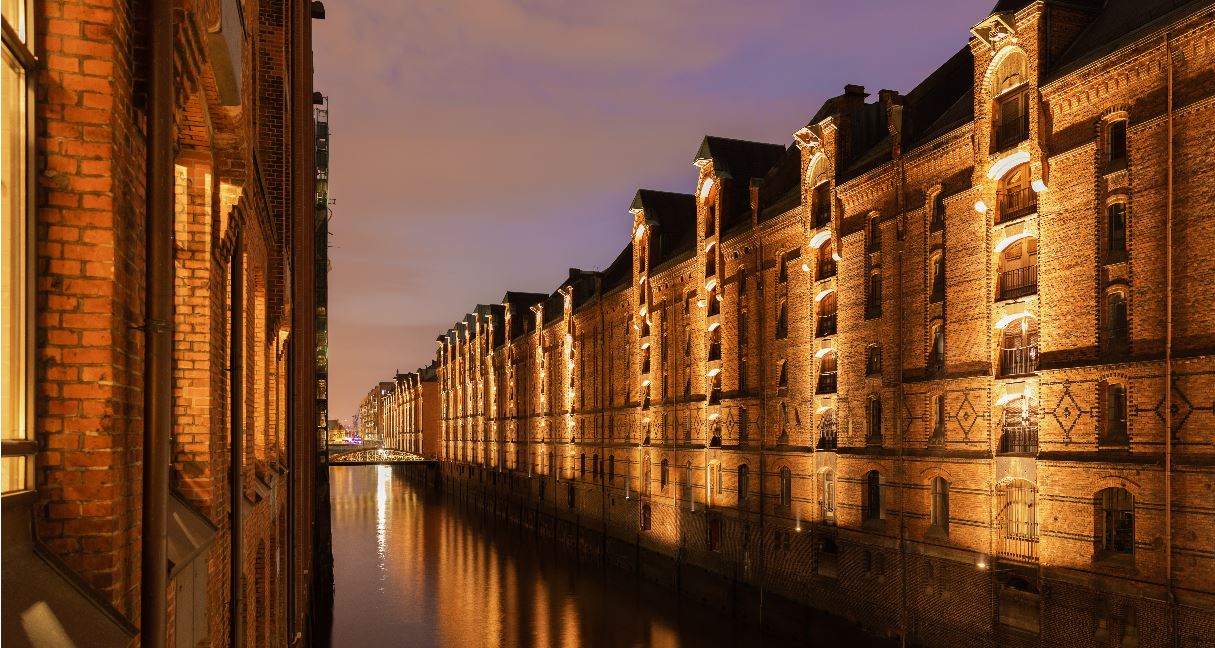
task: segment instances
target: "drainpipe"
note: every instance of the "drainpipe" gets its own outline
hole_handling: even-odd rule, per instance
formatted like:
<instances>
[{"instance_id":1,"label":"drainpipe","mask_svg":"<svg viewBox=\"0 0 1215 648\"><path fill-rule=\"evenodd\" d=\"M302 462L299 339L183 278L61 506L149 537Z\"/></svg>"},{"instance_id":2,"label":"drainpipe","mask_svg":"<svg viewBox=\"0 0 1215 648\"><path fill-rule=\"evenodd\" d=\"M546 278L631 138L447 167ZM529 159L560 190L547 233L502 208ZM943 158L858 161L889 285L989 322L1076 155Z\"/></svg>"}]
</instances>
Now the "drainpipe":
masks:
<instances>
[{"instance_id":1,"label":"drainpipe","mask_svg":"<svg viewBox=\"0 0 1215 648\"><path fill-rule=\"evenodd\" d=\"M244 315L243 233L237 233L230 266L230 280L231 290L230 301L231 319L229 337L230 352L229 365L230 403L230 427L231 433L229 473L230 557L230 582L229 607L230 645L236 648L243 644L244 633L243 602L243 470L244 447L243 438L243 419L245 406L243 377Z\"/></svg>"},{"instance_id":2,"label":"drainpipe","mask_svg":"<svg viewBox=\"0 0 1215 648\"><path fill-rule=\"evenodd\" d=\"M1177 607L1172 575L1172 423L1172 381L1173 297L1173 200L1174 132L1173 83L1173 63L1170 34L1166 32L1164 41L1167 73L1167 156L1166 213L1166 290L1165 381L1164 412L1165 442L1164 488L1165 492L1165 557L1166 595L1169 602L1172 625L1172 645L1179 646L1179 633Z\"/></svg>"},{"instance_id":3,"label":"drainpipe","mask_svg":"<svg viewBox=\"0 0 1215 648\"><path fill-rule=\"evenodd\" d=\"M763 626L764 596L766 581L766 534L765 523L766 505L765 478L766 474L765 453L767 426L766 422L767 402L767 359L764 344L766 338L765 297L762 293L766 283L764 275L764 249L762 234L756 237L757 271L757 294L758 330L755 335L758 342L758 377L760 410L759 451L759 492L760 498L758 540L759 596L758 625Z\"/></svg>"},{"instance_id":4,"label":"drainpipe","mask_svg":"<svg viewBox=\"0 0 1215 648\"><path fill-rule=\"evenodd\" d=\"M168 582L167 527L172 425L172 365L174 313L174 141L173 30L172 3L150 1L147 5L147 39L146 62L148 77L146 159L146 275L143 463L142 478L143 483L141 537L141 645L163 647L167 637L167 590Z\"/></svg>"}]
</instances>

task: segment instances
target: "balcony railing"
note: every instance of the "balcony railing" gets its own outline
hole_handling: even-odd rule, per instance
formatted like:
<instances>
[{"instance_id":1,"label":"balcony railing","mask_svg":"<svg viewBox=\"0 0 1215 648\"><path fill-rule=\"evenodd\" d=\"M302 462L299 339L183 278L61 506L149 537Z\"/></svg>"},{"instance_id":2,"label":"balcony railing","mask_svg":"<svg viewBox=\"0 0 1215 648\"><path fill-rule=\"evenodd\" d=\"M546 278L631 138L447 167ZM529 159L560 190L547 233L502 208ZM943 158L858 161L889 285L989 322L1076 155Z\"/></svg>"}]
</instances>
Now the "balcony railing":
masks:
<instances>
[{"instance_id":1,"label":"balcony railing","mask_svg":"<svg viewBox=\"0 0 1215 648\"><path fill-rule=\"evenodd\" d=\"M1005 349L1000 350L1000 374L1005 377L1036 373L1038 366L1038 349L1035 345L1021 348Z\"/></svg>"},{"instance_id":2,"label":"balcony railing","mask_svg":"<svg viewBox=\"0 0 1215 648\"><path fill-rule=\"evenodd\" d=\"M827 394L836 393L837 387L837 373L833 371L831 372L821 372L818 378L815 394Z\"/></svg>"},{"instance_id":3,"label":"balcony railing","mask_svg":"<svg viewBox=\"0 0 1215 648\"><path fill-rule=\"evenodd\" d=\"M1005 300L1017 298L1037 293L1038 268L1036 264L1000 272L999 279L999 300Z\"/></svg>"},{"instance_id":4,"label":"balcony railing","mask_svg":"<svg viewBox=\"0 0 1215 648\"><path fill-rule=\"evenodd\" d=\"M1028 113L1022 113L1011 119L1005 119L998 126L996 132L996 137L997 151L1003 151L1014 146L1028 138Z\"/></svg>"},{"instance_id":5,"label":"balcony railing","mask_svg":"<svg viewBox=\"0 0 1215 648\"><path fill-rule=\"evenodd\" d=\"M820 427L820 434L816 449L823 450L833 450L837 449L837 426L834 424L825 424Z\"/></svg>"},{"instance_id":6,"label":"balcony railing","mask_svg":"<svg viewBox=\"0 0 1215 648\"><path fill-rule=\"evenodd\" d=\"M999 204L999 221L1004 222L1034 213L1037 209L1036 194L1029 186L1006 188L1000 195Z\"/></svg>"},{"instance_id":7,"label":"balcony railing","mask_svg":"<svg viewBox=\"0 0 1215 648\"><path fill-rule=\"evenodd\" d=\"M837 331L837 313L833 313L825 315L820 315L817 320L816 337L821 337L835 335Z\"/></svg>"},{"instance_id":8,"label":"balcony railing","mask_svg":"<svg viewBox=\"0 0 1215 648\"><path fill-rule=\"evenodd\" d=\"M1038 450L1038 428L1036 424L1003 425L999 449L1000 454L1036 454Z\"/></svg>"}]
</instances>

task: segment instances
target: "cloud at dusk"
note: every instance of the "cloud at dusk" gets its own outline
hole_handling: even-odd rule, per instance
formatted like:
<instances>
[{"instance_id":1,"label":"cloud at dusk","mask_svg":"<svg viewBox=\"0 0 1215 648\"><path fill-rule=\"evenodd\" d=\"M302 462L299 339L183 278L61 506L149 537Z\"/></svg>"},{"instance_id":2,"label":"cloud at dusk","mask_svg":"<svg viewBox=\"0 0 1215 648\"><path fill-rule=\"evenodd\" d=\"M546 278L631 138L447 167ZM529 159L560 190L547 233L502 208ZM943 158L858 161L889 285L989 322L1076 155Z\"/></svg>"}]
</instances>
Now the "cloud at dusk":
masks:
<instances>
[{"instance_id":1,"label":"cloud at dusk","mask_svg":"<svg viewBox=\"0 0 1215 648\"><path fill-rule=\"evenodd\" d=\"M994 3L963 0L817 2L633 1L598 3L549 0L329 1L326 20L315 22L316 89L330 97L330 193L333 205L330 293L330 416L347 419L373 383L427 364L435 354L434 338L478 303L496 303L509 290L551 292L571 268L604 269L626 244L632 220L627 209L637 187L690 192L697 175L691 159L705 133L788 145L825 99L841 93L845 82L906 92L966 43L970 29Z\"/></svg>"}]
</instances>

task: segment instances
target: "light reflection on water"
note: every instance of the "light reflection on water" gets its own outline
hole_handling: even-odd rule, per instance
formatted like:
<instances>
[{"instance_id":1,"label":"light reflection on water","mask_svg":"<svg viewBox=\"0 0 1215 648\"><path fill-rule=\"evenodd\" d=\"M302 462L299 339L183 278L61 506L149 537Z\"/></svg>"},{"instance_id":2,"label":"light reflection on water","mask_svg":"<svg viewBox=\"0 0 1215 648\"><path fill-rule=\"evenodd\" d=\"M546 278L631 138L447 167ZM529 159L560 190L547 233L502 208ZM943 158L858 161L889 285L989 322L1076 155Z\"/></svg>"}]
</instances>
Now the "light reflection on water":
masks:
<instances>
[{"instance_id":1,"label":"light reflection on water","mask_svg":"<svg viewBox=\"0 0 1215 648\"><path fill-rule=\"evenodd\" d=\"M702 612L677 607L672 593L634 585L628 578L605 578L600 567L577 566L571 558L554 555L550 542L537 548L534 536L488 520L468 508L421 491L385 466L352 466L331 468L331 487L335 584L333 647L410 646L652 646L656 647L742 645L730 624Z\"/></svg>"}]
</instances>

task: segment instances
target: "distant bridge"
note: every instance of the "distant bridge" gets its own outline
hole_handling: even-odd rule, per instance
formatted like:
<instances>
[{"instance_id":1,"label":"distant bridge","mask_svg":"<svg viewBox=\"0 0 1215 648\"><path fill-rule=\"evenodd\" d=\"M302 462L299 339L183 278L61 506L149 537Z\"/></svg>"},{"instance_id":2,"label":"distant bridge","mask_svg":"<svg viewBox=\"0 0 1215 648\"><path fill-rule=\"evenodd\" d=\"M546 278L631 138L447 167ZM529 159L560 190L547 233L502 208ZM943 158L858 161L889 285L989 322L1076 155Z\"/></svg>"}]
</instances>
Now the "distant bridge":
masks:
<instances>
[{"instance_id":1,"label":"distant bridge","mask_svg":"<svg viewBox=\"0 0 1215 648\"><path fill-rule=\"evenodd\" d=\"M336 445L329 448L329 465L369 465L428 463L433 462L417 454L389 448L370 447L351 445Z\"/></svg>"}]
</instances>

